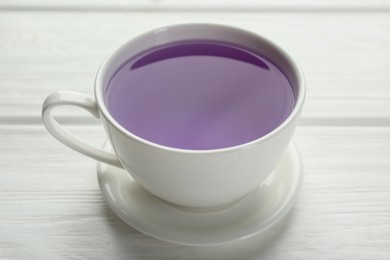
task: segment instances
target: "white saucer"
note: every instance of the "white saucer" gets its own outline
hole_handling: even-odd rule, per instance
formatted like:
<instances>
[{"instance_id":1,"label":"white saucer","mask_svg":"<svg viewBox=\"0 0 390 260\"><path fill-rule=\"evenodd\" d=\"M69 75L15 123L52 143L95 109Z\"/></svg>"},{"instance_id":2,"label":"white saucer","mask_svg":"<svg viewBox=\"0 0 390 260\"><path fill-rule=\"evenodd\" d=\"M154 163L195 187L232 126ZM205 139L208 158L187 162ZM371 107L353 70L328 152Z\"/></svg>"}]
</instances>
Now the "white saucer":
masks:
<instances>
[{"instance_id":1,"label":"white saucer","mask_svg":"<svg viewBox=\"0 0 390 260\"><path fill-rule=\"evenodd\" d=\"M229 206L211 210L187 208L168 203L152 195L137 184L126 171L103 163L98 163L97 169L100 188L110 208L124 221L129 225L142 232L158 239L179 244L190 245L212 245L228 243L244 239L261 233L276 223L285 216L294 204L302 184L303 170L301 157L295 144L291 143L274 172L254 191L239 201ZM111 149L107 143L103 146L107 151Z\"/></svg>"}]
</instances>

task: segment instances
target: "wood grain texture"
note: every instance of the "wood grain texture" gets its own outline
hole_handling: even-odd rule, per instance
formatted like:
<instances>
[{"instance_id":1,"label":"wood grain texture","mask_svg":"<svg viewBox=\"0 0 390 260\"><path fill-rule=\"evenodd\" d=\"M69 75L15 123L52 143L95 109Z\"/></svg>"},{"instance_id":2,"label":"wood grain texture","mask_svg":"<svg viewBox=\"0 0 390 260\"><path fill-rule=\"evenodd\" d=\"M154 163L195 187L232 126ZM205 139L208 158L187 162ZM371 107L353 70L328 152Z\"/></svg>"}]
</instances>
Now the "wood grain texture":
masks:
<instances>
[{"instance_id":1,"label":"wood grain texture","mask_svg":"<svg viewBox=\"0 0 390 260\"><path fill-rule=\"evenodd\" d=\"M369 14L365 13L330 14L290 13L260 13L256 14L218 13L194 13L189 16L185 13L123 13L15 12L4 12L0 17L0 78L2 89L0 100L0 120L27 120L39 122L41 104L46 95L55 90L67 89L93 93L93 84L95 73L102 60L110 51L126 40L151 29L170 24L188 22L203 22L224 23L244 28L265 35L286 48L301 65L306 75L308 89L307 100L302 117L310 124L311 120L323 118L331 123L331 119L341 120L347 118L366 120L375 120L377 124L389 122L390 114L390 62L388 58L390 54L390 21L388 13ZM85 115L77 111L66 111L61 115L74 116Z\"/></svg>"},{"instance_id":2,"label":"wood grain texture","mask_svg":"<svg viewBox=\"0 0 390 260\"><path fill-rule=\"evenodd\" d=\"M0 259L266 259L373 259L390 260L390 98L390 2L386 0L357 1L349 0L280 0L268 1L236 0L192 1L170 0L54 0L0 0ZM96 178L96 163L64 146L49 135L41 124L40 112L43 99L52 91L64 89L74 90L92 94L95 73L103 58L124 41L148 30L166 25L184 22L205 22L229 24L253 31L272 39L290 52L301 65L306 75L308 90L301 126L297 130L295 139L302 153L305 166L305 180L298 202L288 217L263 235L226 246L212 247L188 247L162 242L142 234L122 222L107 206L99 190ZM105 137L103 128L85 112L76 109L66 108L57 113L70 130L94 145L100 145Z\"/></svg>"},{"instance_id":3,"label":"wood grain texture","mask_svg":"<svg viewBox=\"0 0 390 260\"><path fill-rule=\"evenodd\" d=\"M109 1L99 0L86 0L82 1L72 0L57 0L53 1L41 0L1 0L0 5L4 10L50 10L85 11L158 11L158 12L165 11L220 11L248 12L271 11L365 11L381 11L390 7L390 3L385 0L374 0L370 1L356 0L319 0L315 1L305 0L276 0L272 1L262 0L216 0L212 1L206 0L189 1L175 0L113 0Z\"/></svg>"},{"instance_id":4,"label":"wood grain texture","mask_svg":"<svg viewBox=\"0 0 390 260\"><path fill-rule=\"evenodd\" d=\"M95 162L65 147L48 134L42 126L0 126L0 133L0 209L0 259L330 259L390 259L390 162L387 157L390 152L390 127L298 127L295 139L304 157L305 171L304 184L298 202L286 220L262 236L258 236L245 241L225 246L213 247L191 247L174 245L156 240L140 233L129 227L114 215L106 205L97 185ZM97 145L102 143L104 136L103 128L96 126L68 126L70 130Z\"/></svg>"}]
</instances>

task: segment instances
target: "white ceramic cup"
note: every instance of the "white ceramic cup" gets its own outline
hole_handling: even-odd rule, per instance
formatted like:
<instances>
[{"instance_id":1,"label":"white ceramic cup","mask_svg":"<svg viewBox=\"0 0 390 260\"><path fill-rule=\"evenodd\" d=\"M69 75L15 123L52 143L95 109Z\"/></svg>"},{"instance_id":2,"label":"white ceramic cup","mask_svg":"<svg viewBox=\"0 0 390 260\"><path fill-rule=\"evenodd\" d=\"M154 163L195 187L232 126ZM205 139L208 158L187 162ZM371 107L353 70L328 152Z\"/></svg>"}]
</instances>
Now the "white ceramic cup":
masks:
<instances>
[{"instance_id":1,"label":"white ceramic cup","mask_svg":"<svg viewBox=\"0 0 390 260\"><path fill-rule=\"evenodd\" d=\"M95 84L95 98L84 94L68 91L57 91L48 96L43 104L42 113L43 122L50 133L60 141L75 150L102 162L125 168L139 184L151 193L160 198L169 202L190 207L210 207L223 205L238 200L256 188L273 171L291 139L299 119L305 96L305 87L303 74L296 64L286 52L268 40L256 34L240 29L228 26L205 24L185 24L170 26L154 30L143 34L127 42L105 59L97 74ZM104 102L104 94L112 77L119 68L132 57L150 48L175 42L194 39L201 40L222 41L246 47L257 52L280 68L287 77L293 89L295 96L295 106L292 112L285 121L271 132L253 141L232 147L210 150L187 150L168 147L153 143L143 139L133 134L120 125L110 114ZM108 138L115 152L113 153L90 145L77 138L62 127L51 114L53 108L64 105L72 105L86 109L94 116L101 119L105 128Z\"/></svg>"}]
</instances>

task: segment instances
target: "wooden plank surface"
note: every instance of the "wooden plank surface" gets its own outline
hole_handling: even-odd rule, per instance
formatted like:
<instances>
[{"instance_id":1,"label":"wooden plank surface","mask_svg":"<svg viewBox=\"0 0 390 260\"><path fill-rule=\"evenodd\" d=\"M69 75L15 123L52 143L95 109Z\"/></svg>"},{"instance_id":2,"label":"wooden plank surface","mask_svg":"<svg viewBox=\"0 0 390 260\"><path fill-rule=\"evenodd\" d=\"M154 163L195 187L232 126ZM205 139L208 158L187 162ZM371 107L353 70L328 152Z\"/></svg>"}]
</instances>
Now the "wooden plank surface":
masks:
<instances>
[{"instance_id":1,"label":"wooden plank surface","mask_svg":"<svg viewBox=\"0 0 390 260\"><path fill-rule=\"evenodd\" d=\"M324 118L326 122L339 121L346 118L360 119L362 124L367 120L379 124L387 124L390 117L390 58L390 21L388 13L338 13L334 14L288 13L261 13L257 14L215 13L193 13L190 17L185 13L108 13L50 12L3 12L0 17L1 40L0 45L0 79L2 90L0 97L0 120L27 120L26 122L39 122L41 104L46 95L55 90L67 89L93 93L93 82L96 71L103 58L113 49L126 40L151 29L170 24L188 22L207 22L231 24L265 35L287 49L301 65L306 75L308 88L307 99L303 114L304 121L309 123ZM79 111L65 111L63 115L71 116L80 114Z\"/></svg>"},{"instance_id":2,"label":"wooden plank surface","mask_svg":"<svg viewBox=\"0 0 390 260\"><path fill-rule=\"evenodd\" d=\"M81 1L73 0L56 0L52 1L42 0L1 0L0 5L4 10L57 10L78 11L82 10L107 11L204 11L223 11L246 12L273 11L342 11L371 11L380 12L390 7L390 3L385 0L374 0L370 1L356 0L319 0L315 1L305 0L275 0L271 1L263 0L215 0L211 1L207 0L188 1L176 0L112 0L108 1L100 0L85 0Z\"/></svg>"},{"instance_id":3,"label":"wooden plank surface","mask_svg":"<svg viewBox=\"0 0 390 260\"><path fill-rule=\"evenodd\" d=\"M104 201L97 184L95 162L65 147L48 134L42 126L0 126L0 133L0 212L0 259L186 259L370 259L390 259L390 233L390 162L387 157L390 152L390 127L298 127L295 139L304 157L305 171L304 185L298 201L289 218L262 236L258 236L246 241L219 247L193 247L179 246L159 241L142 234L129 227L113 214ZM68 126L70 130L98 146L105 139L103 129L97 126Z\"/></svg>"},{"instance_id":4,"label":"wooden plank surface","mask_svg":"<svg viewBox=\"0 0 390 260\"><path fill-rule=\"evenodd\" d=\"M259 1L243 0L188 1L174 0L54 0L0 0L0 259L289 259L390 259L390 146L390 0L363 0L292 0ZM301 126L297 130L295 139L302 153L305 166L305 180L298 202L287 219L263 235L226 246L212 247L194 247L180 246L156 240L140 233L122 222L107 206L99 190L96 178L96 163L64 146L49 135L41 124L40 111L43 100L53 90L68 89L93 94L94 75L103 58L122 42L148 30L166 25L185 22L205 22L229 24L259 33L277 42L295 57L305 72L308 90ZM103 129L98 122L82 111L67 108L57 112L69 129L95 145L100 145L105 137Z\"/></svg>"}]
</instances>

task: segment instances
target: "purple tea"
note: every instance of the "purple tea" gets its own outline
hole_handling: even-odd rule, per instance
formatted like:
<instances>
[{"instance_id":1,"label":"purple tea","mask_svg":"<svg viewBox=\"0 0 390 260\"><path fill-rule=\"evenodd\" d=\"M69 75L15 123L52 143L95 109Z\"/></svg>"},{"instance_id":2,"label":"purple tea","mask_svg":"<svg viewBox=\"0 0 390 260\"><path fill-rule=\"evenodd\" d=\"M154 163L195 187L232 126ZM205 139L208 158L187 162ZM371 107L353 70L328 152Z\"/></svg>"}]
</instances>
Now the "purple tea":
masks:
<instances>
[{"instance_id":1,"label":"purple tea","mask_svg":"<svg viewBox=\"0 0 390 260\"><path fill-rule=\"evenodd\" d=\"M137 136L154 143L175 148L197 150L225 148L249 142L265 135L280 125L289 115L293 109L295 101L293 90L288 80L281 70L265 58L247 49L221 42L199 41L190 41L171 44L151 49L132 58L120 68L110 81L105 97L108 110L115 120L130 132Z\"/></svg>"}]
</instances>

